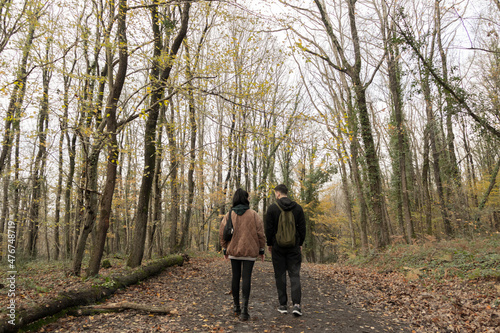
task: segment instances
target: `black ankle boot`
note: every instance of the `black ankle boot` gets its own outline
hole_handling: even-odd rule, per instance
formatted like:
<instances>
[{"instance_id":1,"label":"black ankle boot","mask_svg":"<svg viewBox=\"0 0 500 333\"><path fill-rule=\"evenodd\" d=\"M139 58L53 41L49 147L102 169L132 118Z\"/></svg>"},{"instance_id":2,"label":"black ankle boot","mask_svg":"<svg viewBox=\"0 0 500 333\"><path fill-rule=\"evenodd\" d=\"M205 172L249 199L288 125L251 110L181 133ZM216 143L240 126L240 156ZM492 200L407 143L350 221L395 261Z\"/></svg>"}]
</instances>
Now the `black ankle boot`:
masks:
<instances>
[{"instance_id":1,"label":"black ankle boot","mask_svg":"<svg viewBox=\"0 0 500 333\"><path fill-rule=\"evenodd\" d=\"M248 311L248 307L243 307L241 315L241 319L242 321L246 321L249 320L250 317Z\"/></svg>"},{"instance_id":2,"label":"black ankle boot","mask_svg":"<svg viewBox=\"0 0 500 333\"><path fill-rule=\"evenodd\" d=\"M233 310L233 312L235 316L239 316L241 313L241 309L240 305L234 305Z\"/></svg>"},{"instance_id":3,"label":"black ankle boot","mask_svg":"<svg viewBox=\"0 0 500 333\"><path fill-rule=\"evenodd\" d=\"M241 317L240 317L242 321L246 321L250 318L248 310L248 300L246 299L243 300L243 305L242 310Z\"/></svg>"}]
</instances>

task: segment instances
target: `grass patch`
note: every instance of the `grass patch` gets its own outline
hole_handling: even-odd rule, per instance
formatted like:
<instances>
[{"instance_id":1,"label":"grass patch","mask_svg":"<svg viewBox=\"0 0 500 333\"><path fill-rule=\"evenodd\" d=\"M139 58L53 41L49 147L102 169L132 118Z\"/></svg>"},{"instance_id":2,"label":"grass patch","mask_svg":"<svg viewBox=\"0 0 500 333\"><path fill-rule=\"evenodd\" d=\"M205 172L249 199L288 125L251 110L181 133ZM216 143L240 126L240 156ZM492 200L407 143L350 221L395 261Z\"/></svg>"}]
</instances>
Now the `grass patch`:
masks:
<instances>
[{"instance_id":1,"label":"grass patch","mask_svg":"<svg viewBox=\"0 0 500 333\"><path fill-rule=\"evenodd\" d=\"M500 280L500 235L494 235L487 238L480 238L472 240L460 239L436 242L427 241L410 245L392 245L380 253L372 253L366 256L357 256L349 258L346 263L350 265L375 268L380 271L398 271L410 275L421 277L427 277L439 279L457 277L467 280L484 279Z\"/></svg>"}]
</instances>

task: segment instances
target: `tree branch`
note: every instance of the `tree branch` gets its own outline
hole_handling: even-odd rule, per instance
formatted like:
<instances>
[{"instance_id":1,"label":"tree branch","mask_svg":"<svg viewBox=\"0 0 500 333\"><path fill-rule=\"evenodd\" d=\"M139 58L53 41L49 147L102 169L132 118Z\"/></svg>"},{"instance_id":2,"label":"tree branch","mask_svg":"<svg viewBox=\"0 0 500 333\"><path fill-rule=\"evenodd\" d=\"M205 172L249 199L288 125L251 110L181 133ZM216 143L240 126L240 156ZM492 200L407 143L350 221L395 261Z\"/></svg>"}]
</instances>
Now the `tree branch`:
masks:
<instances>
[{"instance_id":1,"label":"tree branch","mask_svg":"<svg viewBox=\"0 0 500 333\"><path fill-rule=\"evenodd\" d=\"M443 88L466 110L467 114L471 117L479 124L495 136L500 139L500 130L497 129L490 125L487 121L476 114L474 112L468 104L465 98L459 95L452 86L441 77L436 72L432 65L428 63L425 58L415 44L415 40L412 35L408 32L404 31L400 25L395 21L399 33L404 39L407 45L409 45L414 52L420 60L425 68L426 68L438 84Z\"/></svg>"}]
</instances>

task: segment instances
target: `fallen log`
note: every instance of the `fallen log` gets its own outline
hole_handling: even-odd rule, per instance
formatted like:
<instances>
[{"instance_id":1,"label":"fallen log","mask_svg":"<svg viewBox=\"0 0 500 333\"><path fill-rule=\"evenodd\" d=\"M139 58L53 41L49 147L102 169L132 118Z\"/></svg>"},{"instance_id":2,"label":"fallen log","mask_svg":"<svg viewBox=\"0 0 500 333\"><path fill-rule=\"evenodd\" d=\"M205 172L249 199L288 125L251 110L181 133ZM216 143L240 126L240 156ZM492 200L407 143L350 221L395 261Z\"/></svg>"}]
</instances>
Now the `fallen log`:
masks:
<instances>
[{"instance_id":1,"label":"fallen log","mask_svg":"<svg viewBox=\"0 0 500 333\"><path fill-rule=\"evenodd\" d=\"M167 307L154 306L130 302L124 301L123 302L102 304L95 305L83 306L76 308L69 309L66 313L66 315L78 317L79 316L89 316L107 313L120 312L129 309L143 311L151 313L164 314L176 314L178 313L176 309L171 309Z\"/></svg>"},{"instance_id":2,"label":"fallen log","mask_svg":"<svg viewBox=\"0 0 500 333\"><path fill-rule=\"evenodd\" d=\"M16 314L15 326L6 320L0 324L0 333L7 332L16 332L20 329L36 321L46 317L55 315L64 310L78 306L93 304L104 298L108 297L114 293L120 288L124 288L130 285L136 284L140 281L152 276L156 275L168 267L177 265L182 266L185 258L180 255L173 255L155 261L146 266L142 266L137 268L129 274L125 275L119 275L111 277L109 281L101 285L95 285L87 289L65 292L61 292L55 299L44 304L21 310Z\"/></svg>"},{"instance_id":3,"label":"fallen log","mask_svg":"<svg viewBox=\"0 0 500 333\"><path fill-rule=\"evenodd\" d=\"M83 307L81 310L83 311L88 310L92 311L93 310L103 310L112 312L121 311L129 309L143 311L151 313L166 314L175 314L176 310L165 307L155 306L125 301L114 303L101 304L90 306Z\"/></svg>"}]
</instances>

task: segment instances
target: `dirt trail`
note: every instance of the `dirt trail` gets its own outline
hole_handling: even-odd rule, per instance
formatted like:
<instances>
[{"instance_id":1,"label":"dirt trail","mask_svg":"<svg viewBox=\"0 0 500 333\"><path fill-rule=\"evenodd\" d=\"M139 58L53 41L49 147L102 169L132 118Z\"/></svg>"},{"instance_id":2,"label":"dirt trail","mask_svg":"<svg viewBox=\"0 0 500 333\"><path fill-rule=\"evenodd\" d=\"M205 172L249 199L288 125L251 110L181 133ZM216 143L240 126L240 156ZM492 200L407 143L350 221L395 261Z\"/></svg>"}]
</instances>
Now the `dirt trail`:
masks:
<instances>
[{"instance_id":1,"label":"dirt trail","mask_svg":"<svg viewBox=\"0 0 500 333\"><path fill-rule=\"evenodd\" d=\"M156 305L167 306L175 310L175 314L167 315L154 315L134 310L83 317L64 317L41 328L37 332L221 332L362 332L410 332L407 324L398 321L383 313L368 312L352 305L344 287L316 272L313 267L306 264L302 267L303 317L295 317L291 314L283 315L277 312L277 294L274 283L272 264L268 262L257 262L254 268L250 301L250 321L243 322L231 315L232 303L232 296L228 294L231 276L229 262L222 259L193 259L182 267L171 267L160 274L140 284L118 292L106 301L111 303L125 301Z\"/></svg>"}]
</instances>

